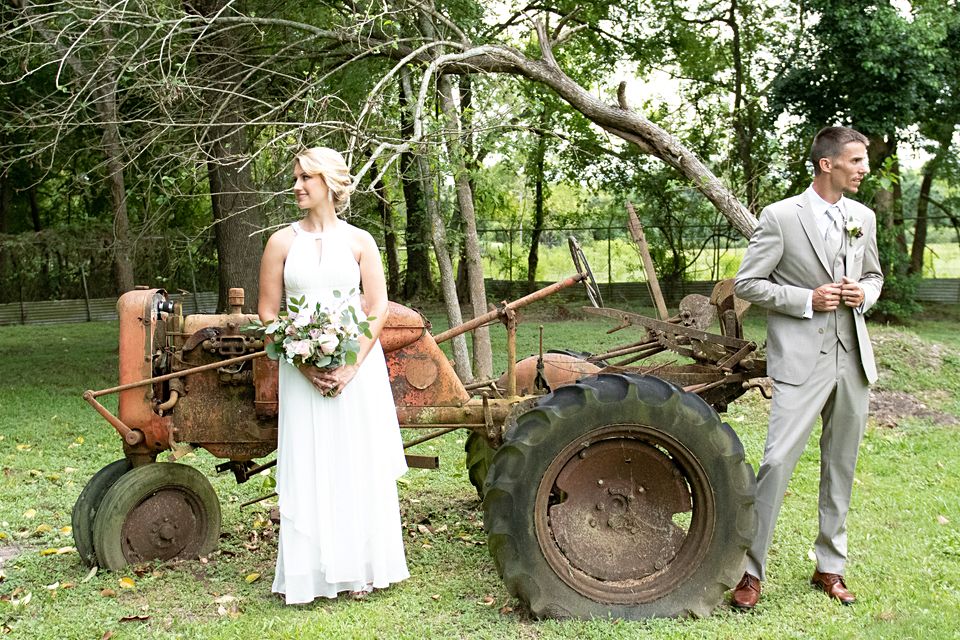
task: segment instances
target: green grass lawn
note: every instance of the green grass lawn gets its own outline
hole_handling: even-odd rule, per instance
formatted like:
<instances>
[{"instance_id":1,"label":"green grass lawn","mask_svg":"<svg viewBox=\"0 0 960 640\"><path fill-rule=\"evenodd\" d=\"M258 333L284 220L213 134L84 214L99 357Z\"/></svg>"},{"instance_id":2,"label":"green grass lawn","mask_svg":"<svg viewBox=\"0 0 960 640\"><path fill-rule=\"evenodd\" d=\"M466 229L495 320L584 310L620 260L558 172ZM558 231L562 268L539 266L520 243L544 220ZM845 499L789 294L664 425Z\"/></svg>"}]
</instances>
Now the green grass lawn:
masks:
<instances>
[{"instance_id":1,"label":"green grass lawn","mask_svg":"<svg viewBox=\"0 0 960 640\"><path fill-rule=\"evenodd\" d=\"M224 509L220 549L205 561L157 564L90 576L71 547L70 510L85 483L98 469L121 456L120 438L80 397L82 390L116 384L117 329L112 323L0 328L0 600L0 634L16 638L243 638L827 638L957 638L960 624L960 362L959 309L947 309L922 318L910 327L872 327L882 374L875 391L884 411L870 423L863 447L850 516L849 586L860 596L856 606L840 607L809 587L812 544L816 534L817 448L814 438L793 478L775 537L763 599L754 613L740 614L722 604L710 618L694 620L532 622L505 590L485 547L480 505L463 469L464 432L454 432L415 451L442 457L439 471L411 470L401 481L401 504L411 579L358 603L344 599L288 608L270 593L276 543L275 530L267 521L269 502L242 509L238 504L266 492L259 477L238 486L230 476L212 476L215 459L201 450L182 459L210 476ZM628 330L605 334L613 326L544 304L528 313L519 331L519 355L535 353L538 324L544 324L547 346L596 351L632 340ZM763 450L767 403L753 391L734 403L725 418L741 436L750 462L756 466ZM747 337L763 340L763 319L750 317ZM503 354L503 330L494 330L498 353Z\"/></svg>"}]
</instances>

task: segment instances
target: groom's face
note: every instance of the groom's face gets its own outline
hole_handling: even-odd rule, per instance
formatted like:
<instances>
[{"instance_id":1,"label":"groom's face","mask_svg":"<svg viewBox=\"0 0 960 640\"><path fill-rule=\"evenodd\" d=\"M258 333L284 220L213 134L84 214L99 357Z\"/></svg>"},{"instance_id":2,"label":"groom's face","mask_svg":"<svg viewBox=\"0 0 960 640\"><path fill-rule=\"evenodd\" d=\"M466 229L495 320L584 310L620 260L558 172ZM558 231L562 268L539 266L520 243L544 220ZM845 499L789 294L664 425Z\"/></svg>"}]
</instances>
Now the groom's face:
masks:
<instances>
[{"instance_id":1,"label":"groom's face","mask_svg":"<svg viewBox=\"0 0 960 640\"><path fill-rule=\"evenodd\" d=\"M840 154L836 157L828 159L831 183L834 187L847 193L857 193L860 185L865 176L869 171L867 152L866 146L859 142L849 142L843 148Z\"/></svg>"}]
</instances>

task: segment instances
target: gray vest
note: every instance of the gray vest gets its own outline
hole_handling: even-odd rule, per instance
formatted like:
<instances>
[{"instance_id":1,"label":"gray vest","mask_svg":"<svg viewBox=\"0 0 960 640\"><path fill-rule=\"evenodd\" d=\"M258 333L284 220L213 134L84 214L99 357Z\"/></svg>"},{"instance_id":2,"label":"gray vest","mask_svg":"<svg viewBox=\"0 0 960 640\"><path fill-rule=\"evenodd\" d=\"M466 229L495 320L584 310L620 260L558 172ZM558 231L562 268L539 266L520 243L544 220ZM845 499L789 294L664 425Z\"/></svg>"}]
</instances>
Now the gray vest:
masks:
<instances>
[{"instance_id":1,"label":"gray vest","mask_svg":"<svg viewBox=\"0 0 960 640\"><path fill-rule=\"evenodd\" d=\"M856 330L854 316L855 310L842 302L835 312L829 313L824 335L821 352L827 352L839 341L846 352L857 347ZM839 283L845 274L845 261L848 242L848 235L845 230L841 230L842 238L840 249L833 259L833 281Z\"/></svg>"}]
</instances>

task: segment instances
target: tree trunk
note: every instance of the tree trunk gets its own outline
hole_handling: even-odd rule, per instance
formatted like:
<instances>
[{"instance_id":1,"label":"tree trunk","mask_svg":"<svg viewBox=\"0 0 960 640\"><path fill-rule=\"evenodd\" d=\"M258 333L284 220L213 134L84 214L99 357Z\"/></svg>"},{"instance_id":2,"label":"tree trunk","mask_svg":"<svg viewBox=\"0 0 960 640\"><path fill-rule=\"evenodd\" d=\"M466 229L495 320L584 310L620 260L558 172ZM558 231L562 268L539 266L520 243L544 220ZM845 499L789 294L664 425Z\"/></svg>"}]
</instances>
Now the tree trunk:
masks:
<instances>
[{"instance_id":1,"label":"tree trunk","mask_svg":"<svg viewBox=\"0 0 960 640\"><path fill-rule=\"evenodd\" d=\"M245 154L246 140L241 129L216 126L211 128L206 147L210 157L207 164L218 259L218 310L228 310L228 290L234 287L243 287L245 294L243 310L251 313L256 311L259 289L259 265L262 252L261 235L251 235L263 228L264 223L253 185L249 165L242 167L246 160Z\"/></svg>"},{"instance_id":2,"label":"tree trunk","mask_svg":"<svg viewBox=\"0 0 960 640\"><path fill-rule=\"evenodd\" d=\"M218 259L218 309L228 309L229 288L240 287L245 291L244 312L254 312L257 307L259 288L259 266L263 245L261 235L254 233L266 226L253 183L249 159L248 139L243 125L221 123L240 123L245 120L241 105L234 99L228 97L233 86L233 78L240 76L242 61L237 59L243 44L243 34L234 30L221 30L198 42L198 60L206 67L211 88L226 90L209 92L208 100L214 109L211 126L205 132L203 142L208 159L207 167ZM227 0L194 0L185 8L207 18L217 14L227 4Z\"/></svg>"},{"instance_id":3,"label":"tree trunk","mask_svg":"<svg viewBox=\"0 0 960 640\"><path fill-rule=\"evenodd\" d=\"M754 134L753 123L753 109L749 105L745 106L744 85L746 78L743 65L737 0L731 0L728 12L727 22L732 32L732 56L734 71L734 88L733 127L735 134L736 155L738 156L743 177L747 209L755 216L757 205L757 181L756 170L753 160L752 147Z\"/></svg>"},{"instance_id":4,"label":"tree trunk","mask_svg":"<svg viewBox=\"0 0 960 640\"><path fill-rule=\"evenodd\" d=\"M441 277L441 288L449 325L453 327L463 323L456 287L455 275L447 246L446 228L433 191L429 164L423 151L415 154L416 169L420 183L420 190L424 197L424 203L430 222L431 238ZM465 334L453 337L451 347L454 359L454 368L462 382L468 382L473 380ZM409 71L404 69L401 75L401 93L406 93L406 104L413 105L413 90ZM408 270L410 257L408 252Z\"/></svg>"},{"instance_id":5,"label":"tree trunk","mask_svg":"<svg viewBox=\"0 0 960 640\"><path fill-rule=\"evenodd\" d=\"M433 288L430 265L429 249L431 241L430 219L426 211L426 196L423 185L423 180L413 152L405 151L400 154L399 162L402 188L406 209L405 243L406 247L406 268L403 286L403 299L412 300L431 295ZM413 121L411 112L413 101L408 69L401 70L401 85L399 93L400 119L400 136L408 140L413 134Z\"/></svg>"},{"instance_id":6,"label":"tree trunk","mask_svg":"<svg viewBox=\"0 0 960 640\"><path fill-rule=\"evenodd\" d=\"M934 172L930 169L931 162L928 162L924 169L923 176L918 197L916 218L913 241L912 241L910 265L908 270L909 274L922 274L923 264L923 255L926 244L928 217L929 198L934 177Z\"/></svg>"},{"instance_id":7,"label":"tree trunk","mask_svg":"<svg viewBox=\"0 0 960 640\"><path fill-rule=\"evenodd\" d=\"M7 234L9 227L8 216L10 202L9 191L9 181L4 175L0 175L0 234Z\"/></svg>"},{"instance_id":8,"label":"tree trunk","mask_svg":"<svg viewBox=\"0 0 960 640\"><path fill-rule=\"evenodd\" d=\"M464 228L464 240L471 306L474 318L488 313L481 254L477 230L473 194L469 181L469 173L461 140L461 130L458 110L453 94L453 88L449 75L443 74L437 80L442 109L447 119L445 135L449 155L452 162L458 203ZM493 376L492 350L488 327L480 327L473 331L473 349L474 373L481 379L487 379Z\"/></svg>"},{"instance_id":9,"label":"tree trunk","mask_svg":"<svg viewBox=\"0 0 960 640\"><path fill-rule=\"evenodd\" d=\"M398 244L396 231L394 227L393 213L384 182L374 162L370 169L371 177L371 187L377 202L384 231L384 252L386 256L388 297L393 300L399 297L400 289L400 274Z\"/></svg>"},{"instance_id":10,"label":"tree trunk","mask_svg":"<svg viewBox=\"0 0 960 640\"><path fill-rule=\"evenodd\" d=\"M879 172L884 166L888 157L894 153L895 145L882 135L869 135L868 156L871 170L875 173ZM877 215L878 223L888 228L893 228L895 221L894 193L892 189L877 188L874 198L874 207Z\"/></svg>"},{"instance_id":11,"label":"tree trunk","mask_svg":"<svg viewBox=\"0 0 960 640\"><path fill-rule=\"evenodd\" d=\"M42 229L39 207L36 192L36 184L31 184L27 189L28 200L32 224L34 232L40 232Z\"/></svg>"},{"instance_id":12,"label":"tree trunk","mask_svg":"<svg viewBox=\"0 0 960 640\"><path fill-rule=\"evenodd\" d=\"M540 120L540 124L536 133L537 137L537 145L534 160L534 177L535 181L534 206L534 219L532 228L527 268L527 289L529 293L535 291L538 263L538 252L540 240L545 222L544 205L545 196L544 189L544 168L546 145L546 138L544 133L549 125L549 116L548 107L544 105Z\"/></svg>"},{"instance_id":13,"label":"tree trunk","mask_svg":"<svg viewBox=\"0 0 960 640\"><path fill-rule=\"evenodd\" d=\"M116 75L112 59L108 59L104 68L106 86L97 93L97 108L103 122L102 148L106 157L106 164L111 198L114 214L114 274L117 293L121 294L134 288L135 283L132 258L134 250L134 246L130 236L129 220L126 202L123 155L117 115L116 94ZM108 41L112 40L105 25L104 31Z\"/></svg>"}]
</instances>

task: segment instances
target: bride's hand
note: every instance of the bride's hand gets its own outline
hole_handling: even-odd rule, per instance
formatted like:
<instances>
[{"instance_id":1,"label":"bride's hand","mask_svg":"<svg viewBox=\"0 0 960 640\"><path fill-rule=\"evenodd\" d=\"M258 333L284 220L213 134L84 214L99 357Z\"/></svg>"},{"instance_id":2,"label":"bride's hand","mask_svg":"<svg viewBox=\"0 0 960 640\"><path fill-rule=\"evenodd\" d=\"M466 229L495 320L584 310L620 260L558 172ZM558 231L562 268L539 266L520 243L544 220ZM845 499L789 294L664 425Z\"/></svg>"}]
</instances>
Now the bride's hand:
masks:
<instances>
[{"instance_id":1,"label":"bride's hand","mask_svg":"<svg viewBox=\"0 0 960 640\"><path fill-rule=\"evenodd\" d=\"M353 379L358 369L358 365L345 365L334 369L320 369L312 366L300 367L300 370L317 390L326 396L331 397L339 395L347 384Z\"/></svg>"}]
</instances>

